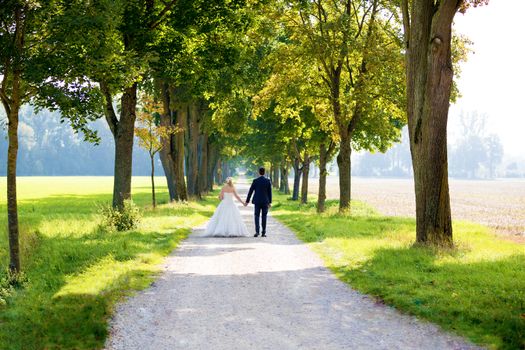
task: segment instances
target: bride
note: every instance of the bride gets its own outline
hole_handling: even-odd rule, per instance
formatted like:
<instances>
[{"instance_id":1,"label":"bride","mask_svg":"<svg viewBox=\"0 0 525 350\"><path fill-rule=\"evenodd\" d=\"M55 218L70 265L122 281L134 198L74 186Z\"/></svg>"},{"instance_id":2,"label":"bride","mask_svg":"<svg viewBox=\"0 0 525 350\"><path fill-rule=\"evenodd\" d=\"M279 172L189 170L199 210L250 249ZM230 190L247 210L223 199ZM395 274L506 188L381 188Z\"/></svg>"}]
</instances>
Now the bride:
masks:
<instances>
[{"instance_id":1,"label":"bride","mask_svg":"<svg viewBox=\"0 0 525 350\"><path fill-rule=\"evenodd\" d=\"M221 201L209 222L206 228L205 236L226 237L235 237L248 236L248 231L243 221L239 210L233 200L233 196L244 205L245 204L238 195L233 184L233 179L228 177L225 184L221 190L219 197Z\"/></svg>"}]
</instances>

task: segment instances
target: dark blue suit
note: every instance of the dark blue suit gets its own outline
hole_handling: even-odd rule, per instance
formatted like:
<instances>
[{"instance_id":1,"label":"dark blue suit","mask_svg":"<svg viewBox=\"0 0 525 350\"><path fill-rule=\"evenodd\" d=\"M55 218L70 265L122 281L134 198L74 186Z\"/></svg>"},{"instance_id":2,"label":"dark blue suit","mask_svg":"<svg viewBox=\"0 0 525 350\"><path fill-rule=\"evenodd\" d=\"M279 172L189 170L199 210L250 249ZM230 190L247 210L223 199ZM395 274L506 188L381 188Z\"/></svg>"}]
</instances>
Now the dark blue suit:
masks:
<instances>
[{"instance_id":1,"label":"dark blue suit","mask_svg":"<svg viewBox=\"0 0 525 350\"><path fill-rule=\"evenodd\" d=\"M255 208L254 216L256 233L259 234L259 218L262 211L262 234L265 235L266 231L266 226L267 216L269 205L272 201L272 186L270 180L263 176L259 176L258 178L253 181L251 186L249 190L246 202L250 204L251 197L254 193L252 203L254 204Z\"/></svg>"}]
</instances>

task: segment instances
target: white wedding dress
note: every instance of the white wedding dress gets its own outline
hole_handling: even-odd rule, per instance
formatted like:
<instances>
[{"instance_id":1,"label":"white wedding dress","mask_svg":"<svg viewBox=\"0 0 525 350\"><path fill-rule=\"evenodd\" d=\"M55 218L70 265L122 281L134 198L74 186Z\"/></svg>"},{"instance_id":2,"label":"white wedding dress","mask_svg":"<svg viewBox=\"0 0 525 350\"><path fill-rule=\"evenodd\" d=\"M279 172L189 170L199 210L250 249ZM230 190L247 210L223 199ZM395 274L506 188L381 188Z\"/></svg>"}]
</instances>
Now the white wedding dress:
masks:
<instances>
[{"instance_id":1,"label":"white wedding dress","mask_svg":"<svg viewBox=\"0 0 525 350\"><path fill-rule=\"evenodd\" d=\"M206 228L205 236L226 237L239 237L248 236L248 231L242 219L241 213L234 202L233 194L226 192L222 200L216 209Z\"/></svg>"}]
</instances>

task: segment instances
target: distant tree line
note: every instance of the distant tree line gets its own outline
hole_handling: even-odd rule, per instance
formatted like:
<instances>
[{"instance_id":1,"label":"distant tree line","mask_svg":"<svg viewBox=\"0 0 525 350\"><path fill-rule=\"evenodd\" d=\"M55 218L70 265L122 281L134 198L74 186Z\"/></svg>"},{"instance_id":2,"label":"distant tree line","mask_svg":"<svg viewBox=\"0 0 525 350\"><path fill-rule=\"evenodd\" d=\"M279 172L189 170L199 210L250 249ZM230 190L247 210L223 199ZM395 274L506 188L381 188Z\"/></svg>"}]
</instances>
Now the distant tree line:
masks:
<instances>
[{"instance_id":1,"label":"distant tree line","mask_svg":"<svg viewBox=\"0 0 525 350\"><path fill-rule=\"evenodd\" d=\"M492 179L498 177L522 177L523 173L517 161L503 165L504 148L498 135L493 133L487 134L485 125L487 117L476 112L470 113L461 113L459 123L459 137L452 143L448 143L449 163L449 175L454 178L471 179ZM407 130L403 129L402 142L396 144L385 153L362 153L357 158L354 174L358 176L381 177L413 177Z\"/></svg>"},{"instance_id":2,"label":"distant tree line","mask_svg":"<svg viewBox=\"0 0 525 350\"><path fill-rule=\"evenodd\" d=\"M44 110L37 113L32 106L27 105L22 108L20 116L19 135L18 176L72 176L76 175L95 176L112 176L114 164L113 143L111 133L106 124L101 120L92 123L92 127L100 137L100 141L98 145L84 141L82 136L75 133L68 123L60 123L60 113ZM149 175L150 169L149 157L143 149L139 148L137 143L134 148L133 157L133 175ZM3 128L0 132L0 176L6 176L6 165L7 145L6 132ZM160 164L158 156L155 161ZM162 171L157 175L163 175ZM4 118L0 114L0 119Z\"/></svg>"}]
</instances>

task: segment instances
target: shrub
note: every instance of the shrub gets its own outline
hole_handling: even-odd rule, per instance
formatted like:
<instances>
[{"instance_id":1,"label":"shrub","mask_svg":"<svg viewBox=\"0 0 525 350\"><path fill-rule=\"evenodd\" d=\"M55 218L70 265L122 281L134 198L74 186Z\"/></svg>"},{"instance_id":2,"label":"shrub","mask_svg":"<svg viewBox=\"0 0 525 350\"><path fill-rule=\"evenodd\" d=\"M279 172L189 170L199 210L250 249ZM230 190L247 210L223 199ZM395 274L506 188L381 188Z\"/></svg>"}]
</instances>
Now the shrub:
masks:
<instances>
[{"instance_id":1,"label":"shrub","mask_svg":"<svg viewBox=\"0 0 525 350\"><path fill-rule=\"evenodd\" d=\"M120 210L109 205L101 206L100 213L102 217L102 227L107 230L112 231L123 231L130 230L136 228L141 218L141 214L138 207L130 200L126 200L124 204L123 208Z\"/></svg>"},{"instance_id":2,"label":"shrub","mask_svg":"<svg viewBox=\"0 0 525 350\"><path fill-rule=\"evenodd\" d=\"M22 288L26 284L28 280L26 275L22 272L16 273L10 272L12 271L7 270L3 276L0 276L0 307L1 307L7 304L7 298L17 289Z\"/></svg>"}]
</instances>

